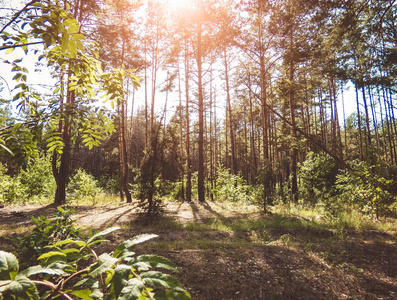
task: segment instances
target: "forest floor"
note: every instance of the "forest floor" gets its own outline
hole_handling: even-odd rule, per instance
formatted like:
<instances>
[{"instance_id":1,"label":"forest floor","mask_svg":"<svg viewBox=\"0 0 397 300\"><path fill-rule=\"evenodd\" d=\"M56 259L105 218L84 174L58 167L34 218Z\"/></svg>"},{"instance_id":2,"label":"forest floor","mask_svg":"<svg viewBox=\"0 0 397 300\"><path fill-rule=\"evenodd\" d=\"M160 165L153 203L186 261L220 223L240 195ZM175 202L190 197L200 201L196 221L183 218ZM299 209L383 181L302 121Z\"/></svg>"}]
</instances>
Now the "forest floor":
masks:
<instances>
[{"instance_id":1,"label":"forest floor","mask_svg":"<svg viewBox=\"0 0 397 300\"><path fill-rule=\"evenodd\" d=\"M165 202L164 215L148 222L140 217L136 205L82 206L74 206L76 223L84 229L97 230L120 225L121 229L107 236L110 242L99 247L98 252L111 251L120 242L137 234L148 233L159 234L158 238L139 246L136 252L143 253L153 253L164 256L174 261L181 270L177 276L191 294L193 299L306 299L397 299L397 231L334 229L321 225L321 218L313 220L292 215L270 214L263 214L254 209L246 209L241 213L239 207L210 202L202 204L190 203ZM31 216L51 215L57 211L54 205L44 206L25 205L0 207L0 236L26 232L33 228L30 220ZM0 237L0 249L11 251L11 246L6 239Z\"/></svg>"}]
</instances>

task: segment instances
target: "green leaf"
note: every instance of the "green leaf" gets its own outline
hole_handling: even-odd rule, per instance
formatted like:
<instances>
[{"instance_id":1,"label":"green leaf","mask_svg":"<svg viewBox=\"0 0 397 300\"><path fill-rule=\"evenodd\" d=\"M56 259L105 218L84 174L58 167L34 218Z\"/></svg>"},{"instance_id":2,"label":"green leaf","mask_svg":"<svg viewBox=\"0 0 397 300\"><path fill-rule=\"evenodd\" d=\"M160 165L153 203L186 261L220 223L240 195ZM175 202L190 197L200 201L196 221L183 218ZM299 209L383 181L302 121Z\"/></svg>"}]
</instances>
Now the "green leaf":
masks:
<instances>
[{"instance_id":1,"label":"green leaf","mask_svg":"<svg viewBox=\"0 0 397 300\"><path fill-rule=\"evenodd\" d=\"M22 271L18 274L18 278L20 276L30 277L29 276L40 274L56 275L57 276L67 275L67 273L62 270L49 268L43 268L43 267L39 265L37 266L33 266L26 269Z\"/></svg>"},{"instance_id":2,"label":"green leaf","mask_svg":"<svg viewBox=\"0 0 397 300\"><path fill-rule=\"evenodd\" d=\"M95 299L103 299L103 292L102 294L101 290L97 289L94 289L91 294L90 296Z\"/></svg>"},{"instance_id":3,"label":"green leaf","mask_svg":"<svg viewBox=\"0 0 397 300\"><path fill-rule=\"evenodd\" d=\"M45 259L55 256L65 257L66 259L66 254L63 253L59 251L52 251L45 253L39 256L38 259L38 260Z\"/></svg>"},{"instance_id":4,"label":"green leaf","mask_svg":"<svg viewBox=\"0 0 397 300\"><path fill-rule=\"evenodd\" d=\"M9 280L0 280L0 295L1 297L1 292L8 288L8 285L13 281Z\"/></svg>"},{"instance_id":5,"label":"green leaf","mask_svg":"<svg viewBox=\"0 0 397 300\"><path fill-rule=\"evenodd\" d=\"M118 299L119 300L134 300L138 299L141 295L144 289L144 285L140 280L136 278L133 278L128 281L127 285L123 288Z\"/></svg>"},{"instance_id":6,"label":"green leaf","mask_svg":"<svg viewBox=\"0 0 397 300\"><path fill-rule=\"evenodd\" d=\"M168 259L164 257L156 255L140 255L133 259L128 262L128 264L132 266L136 269L138 269L135 264L144 263L148 265L153 268L161 268L169 270L176 272L178 271L176 266L175 263Z\"/></svg>"},{"instance_id":7,"label":"green leaf","mask_svg":"<svg viewBox=\"0 0 397 300\"><path fill-rule=\"evenodd\" d=\"M112 227L96 233L91 237L87 240L87 246L91 246L89 245L96 239L100 237L102 237L112 232L120 229L120 227Z\"/></svg>"},{"instance_id":8,"label":"green leaf","mask_svg":"<svg viewBox=\"0 0 397 300\"><path fill-rule=\"evenodd\" d=\"M59 251L50 251L39 256L38 259L39 260L43 260L43 263L47 265L50 264L57 262L67 263L67 255Z\"/></svg>"},{"instance_id":9,"label":"green leaf","mask_svg":"<svg viewBox=\"0 0 397 300\"><path fill-rule=\"evenodd\" d=\"M184 290L179 282L174 276L155 271L148 271L150 272L141 273L140 276L144 283L153 287L157 287L173 289L174 290L183 292Z\"/></svg>"},{"instance_id":10,"label":"green leaf","mask_svg":"<svg viewBox=\"0 0 397 300\"><path fill-rule=\"evenodd\" d=\"M91 288L95 288L95 289L99 288L99 281L95 280L91 278L86 278L82 280L81 280L74 285L75 287L82 286L86 286Z\"/></svg>"},{"instance_id":11,"label":"green leaf","mask_svg":"<svg viewBox=\"0 0 397 300\"><path fill-rule=\"evenodd\" d=\"M24 277L20 277L10 283L7 287L7 289L12 295L16 296L16 299L23 300L40 300L39 295L36 287L28 278Z\"/></svg>"},{"instance_id":12,"label":"green leaf","mask_svg":"<svg viewBox=\"0 0 397 300\"><path fill-rule=\"evenodd\" d=\"M64 245L75 244L79 247L85 247L86 245L87 244L83 241L75 241L71 239L67 239L60 241L56 243L51 247L58 247Z\"/></svg>"},{"instance_id":13,"label":"green leaf","mask_svg":"<svg viewBox=\"0 0 397 300\"><path fill-rule=\"evenodd\" d=\"M131 272L131 267L126 265L119 265L115 270L114 277L113 275L113 280L114 294L116 298L118 298L121 292L128 282L129 276Z\"/></svg>"},{"instance_id":14,"label":"green leaf","mask_svg":"<svg viewBox=\"0 0 397 300\"><path fill-rule=\"evenodd\" d=\"M83 289L85 290L76 290L71 292L71 294L80 298L81 299L89 300L93 300L94 299L90 297L91 293L91 290L87 289Z\"/></svg>"},{"instance_id":15,"label":"green leaf","mask_svg":"<svg viewBox=\"0 0 397 300\"><path fill-rule=\"evenodd\" d=\"M14 280L18 272L19 268L19 266L17 258L12 254L4 251L0 251L0 279L7 280Z\"/></svg>"},{"instance_id":16,"label":"green leaf","mask_svg":"<svg viewBox=\"0 0 397 300\"><path fill-rule=\"evenodd\" d=\"M132 238L128 240L123 242L117 246L114 252L114 257L121 258L125 257L124 255L126 251L131 252L136 245L151 239L154 238L158 237L158 235L152 234L145 234L143 235L139 235Z\"/></svg>"},{"instance_id":17,"label":"green leaf","mask_svg":"<svg viewBox=\"0 0 397 300\"><path fill-rule=\"evenodd\" d=\"M5 53L5 54L9 54L13 52L14 51L14 47L10 47L12 48L8 48Z\"/></svg>"},{"instance_id":18,"label":"green leaf","mask_svg":"<svg viewBox=\"0 0 397 300\"><path fill-rule=\"evenodd\" d=\"M115 264L117 261L117 259L113 257L106 253L104 253L98 257L98 261L94 264L90 266L89 275L93 277L94 277L104 272L108 269L115 265Z\"/></svg>"},{"instance_id":19,"label":"green leaf","mask_svg":"<svg viewBox=\"0 0 397 300\"><path fill-rule=\"evenodd\" d=\"M64 34L62 38L62 47L61 51L64 53L65 53L69 45L69 42L70 36L68 32L64 32Z\"/></svg>"}]
</instances>

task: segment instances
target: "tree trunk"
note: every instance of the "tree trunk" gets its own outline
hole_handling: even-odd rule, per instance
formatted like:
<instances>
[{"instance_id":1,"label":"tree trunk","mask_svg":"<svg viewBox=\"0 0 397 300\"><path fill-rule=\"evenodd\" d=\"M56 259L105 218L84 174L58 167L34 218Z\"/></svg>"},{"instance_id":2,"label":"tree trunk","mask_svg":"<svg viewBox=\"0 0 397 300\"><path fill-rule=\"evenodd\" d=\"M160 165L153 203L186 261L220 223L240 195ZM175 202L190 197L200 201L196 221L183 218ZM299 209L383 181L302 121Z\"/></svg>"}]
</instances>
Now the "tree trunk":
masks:
<instances>
[{"instance_id":1,"label":"tree trunk","mask_svg":"<svg viewBox=\"0 0 397 300\"><path fill-rule=\"evenodd\" d=\"M191 169L190 146L190 128L189 109L190 105L189 100L189 75L188 52L188 46L187 39L185 33L185 91L186 103L185 107L186 111L186 144L185 142L186 150L186 201L191 203L191 190L192 186L191 181Z\"/></svg>"},{"instance_id":2,"label":"tree trunk","mask_svg":"<svg viewBox=\"0 0 397 300\"><path fill-rule=\"evenodd\" d=\"M292 143L291 166L291 185L292 199L295 204L298 200L298 195L297 174L297 156L298 152L296 123L295 116L295 110L294 89L293 85L294 81L294 67L293 63L292 58L290 58L289 67L289 80L290 84L289 99L290 112L292 131ZM292 29L290 35L290 45L292 49L293 41Z\"/></svg>"},{"instance_id":3,"label":"tree trunk","mask_svg":"<svg viewBox=\"0 0 397 300\"><path fill-rule=\"evenodd\" d=\"M197 36L197 54L198 80L198 89L199 111L199 126L198 149L198 198L199 202L205 202L204 172L204 118L204 101L203 97L202 72L202 21L200 16L199 20ZM201 0L199 2L199 8L201 12L203 7Z\"/></svg>"},{"instance_id":4,"label":"tree trunk","mask_svg":"<svg viewBox=\"0 0 397 300\"><path fill-rule=\"evenodd\" d=\"M226 45L224 48L224 59L225 71L226 93L227 107L229 118L229 132L230 134L231 152L232 157L231 162L231 173L233 174L237 174L236 158L235 151L234 129L233 128L233 119L231 106L230 91L229 86L228 65L227 56Z\"/></svg>"}]
</instances>

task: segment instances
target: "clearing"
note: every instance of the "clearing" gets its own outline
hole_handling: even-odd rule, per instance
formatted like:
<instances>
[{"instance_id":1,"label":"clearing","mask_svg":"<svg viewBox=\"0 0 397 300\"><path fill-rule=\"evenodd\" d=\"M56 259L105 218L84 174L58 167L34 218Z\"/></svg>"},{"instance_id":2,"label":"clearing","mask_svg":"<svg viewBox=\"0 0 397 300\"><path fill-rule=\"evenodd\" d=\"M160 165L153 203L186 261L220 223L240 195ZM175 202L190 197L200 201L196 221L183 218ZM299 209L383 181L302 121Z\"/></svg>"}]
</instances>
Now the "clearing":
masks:
<instances>
[{"instance_id":1,"label":"clearing","mask_svg":"<svg viewBox=\"0 0 397 300\"><path fill-rule=\"evenodd\" d=\"M97 230L120 225L120 230L108 236L110 243L99 246L98 251L111 251L117 243L138 234L145 233L157 233L159 237L138 247L138 252L147 253L155 253L171 259L179 266L180 272L176 275L191 294L193 299L306 299L397 299L397 231L335 229L322 223L322 219L303 218L292 214L263 214L253 207L242 208L228 204L208 202L203 204L193 203L165 202L165 214L149 223L140 218L136 205L74 206L76 223L84 229ZM56 206L44 206L25 205L0 207L0 235L9 235L14 232L23 233L31 228L30 216L50 215L56 212ZM13 251L12 247L6 239L0 237L0 250Z\"/></svg>"}]
</instances>

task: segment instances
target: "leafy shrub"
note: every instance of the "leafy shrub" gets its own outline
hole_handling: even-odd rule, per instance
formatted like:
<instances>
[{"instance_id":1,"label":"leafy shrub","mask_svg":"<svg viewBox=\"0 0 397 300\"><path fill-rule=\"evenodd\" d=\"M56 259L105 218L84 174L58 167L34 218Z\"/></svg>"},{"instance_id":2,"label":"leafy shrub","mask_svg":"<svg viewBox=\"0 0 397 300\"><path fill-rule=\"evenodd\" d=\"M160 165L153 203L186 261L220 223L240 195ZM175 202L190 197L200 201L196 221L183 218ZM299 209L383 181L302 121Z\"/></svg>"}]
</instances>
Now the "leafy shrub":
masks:
<instances>
[{"instance_id":1,"label":"leafy shrub","mask_svg":"<svg viewBox=\"0 0 397 300\"><path fill-rule=\"evenodd\" d=\"M0 299L16 298L22 300L57 299L61 296L70 300L73 296L79 299L118 299L122 300L137 299L190 299L189 293L183 289L178 280L171 275L152 270L154 268L160 268L174 272L178 271L175 264L166 258L155 255L135 255L134 249L136 245L156 237L156 235L142 235L134 237L119 244L112 254L104 253L98 256L92 247L96 244L106 241L102 237L120 228L110 228L92 235L88 240L76 239L64 239L47 248L48 252L43 253L38 259L40 264L21 271L16 257L10 253L0 251L0 278L1 282L0 289ZM32 280L28 278L37 275L41 276L39 280ZM40 285L41 289L37 289L36 285Z\"/></svg>"},{"instance_id":2,"label":"leafy shrub","mask_svg":"<svg viewBox=\"0 0 397 300\"><path fill-rule=\"evenodd\" d=\"M12 177L6 174L8 169L0 163L0 202L10 203L21 202L25 202L27 199L27 192L26 187L22 185L19 177L17 176Z\"/></svg>"},{"instance_id":3,"label":"leafy shrub","mask_svg":"<svg viewBox=\"0 0 397 300\"><path fill-rule=\"evenodd\" d=\"M41 216L37 218L32 217L32 221L35 226L32 233L21 237L14 233L11 238L11 240L14 245L16 250L15 253L20 259L23 265L30 265L37 260L37 258L44 252L44 247L63 239L70 238L77 238L81 236L81 231L73 226L75 222L71 217L75 210L69 210L58 207L58 212L53 216L56 218L50 219L46 216Z\"/></svg>"},{"instance_id":4,"label":"leafy shrub","mask_svg":"<svg viewBox=\"0 0 397 300\"><path fill-rule=\"evenodd\" d=\"M55 181L53 177L51 163L49 159L45 157L37 158L34 163L26 170L21 171L19 176L21 184L26 188L27 196L30 199L35 198L46 198L51 197L55 194L56 186Z\"/></svg>"},{"instance_id":5,"label":"leafy shrub","mask_svg":"<svg viewBox=\"0 0 397 300\"><path fill-rule=\"evenodd\" d=\"M391 210L396 199L390 191L393 190L394 183L392 179L387 179L380 174L375 165L371 165L366 162L354 161L349 163L350 169L343 172L337 177L337 187L341 194L342 200L350 204L358 205L363 212L367 214L375 214L378 219L380 213L385 213Z\"/></svg>"},{"instance_id":6,"label":"leafy shrub","mask_svg":"<svg viewBox=\"0 0 397 300\"><path fill-rule=\"evenodd\" d=\"M72 199L79 200L84 198L88 198L94 201L95 199L95 195L101 192L101 188L98 185L98 183L93 176L87 173L83 169L79 169L71 178L67 188L68 192L72 194Z\"/></svg>"},{"instance_id":7,"label":"leafy shrub","mask_svg":"<svg viewBox=\"0 0 397 300\"><path fill-rule=\"evenodd\" d=\"M117 177L101 176L98 181L98 186L104 190L109 193L115 194L119 193L120 183L120 179Z\"/></svg>"},{"instance_id":8,"label":"leafy shrub","mask_svg":"<svg viewBox=\"0 0 397 300\"><path fill-rule=\"evenodd\" d=\"M338 170L334 160L331 156L327 155L326 156L309 152L305 161L301 165L298 173L300 184L300 194L301 198L314 204L322 200L327 199L335 194L336 191L335 186L336 177L338 173Z\"/></svg>"},{"instance_id":9,"label":"leafy shrub","mask_svg":"<svg viewBox=\"0 0 397 300\"><path fill-rule=\"evenodd\" d=\"M254 188L246 183L246 181L240 176L231 174L228 170L220 168L217 173L217 175L214 186L211 190L215 197L214 198L218 200L240 201L246 201L250 202L254 199L252 197L254 190Z\"/></svg>"},{"instance_id":10,"label":"leafy shrub","mask_svg":"<svg viewBox=\"0 0 397 300\"><path fill-rule=\"evenodd\" d=\"M43 158L39 158L33 163L28 166L26 170L22 170L19 174L12 176L7 175L7 169L0 164L0 202L13 203L24 203L28 201L37 200L41 201L54 195L56 186L55 181L52 175L50 161L44 157Z\"/></svg>"}]
</instances>

